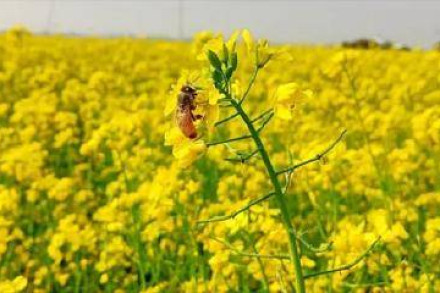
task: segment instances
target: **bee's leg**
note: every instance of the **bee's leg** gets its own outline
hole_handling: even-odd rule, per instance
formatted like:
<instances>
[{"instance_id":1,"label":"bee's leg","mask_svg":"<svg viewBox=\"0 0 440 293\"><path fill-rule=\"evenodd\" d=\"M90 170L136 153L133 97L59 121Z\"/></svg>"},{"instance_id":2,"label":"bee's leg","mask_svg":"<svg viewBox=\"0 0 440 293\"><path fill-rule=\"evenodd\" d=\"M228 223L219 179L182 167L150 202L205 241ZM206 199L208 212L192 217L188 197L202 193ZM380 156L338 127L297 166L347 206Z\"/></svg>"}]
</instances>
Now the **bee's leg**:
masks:
<instances>
[{"instance_id":1,"label":"bee's leg","mask_svg":"<svg viewBox=\"0 0 440 293\"><path fill-rule=\"evenodd\" d=\"M191 113L191 117L193 121L199 120L204 118L204 116L199 114L193 115L195 114Z\"/></svg>"}]
</instances>

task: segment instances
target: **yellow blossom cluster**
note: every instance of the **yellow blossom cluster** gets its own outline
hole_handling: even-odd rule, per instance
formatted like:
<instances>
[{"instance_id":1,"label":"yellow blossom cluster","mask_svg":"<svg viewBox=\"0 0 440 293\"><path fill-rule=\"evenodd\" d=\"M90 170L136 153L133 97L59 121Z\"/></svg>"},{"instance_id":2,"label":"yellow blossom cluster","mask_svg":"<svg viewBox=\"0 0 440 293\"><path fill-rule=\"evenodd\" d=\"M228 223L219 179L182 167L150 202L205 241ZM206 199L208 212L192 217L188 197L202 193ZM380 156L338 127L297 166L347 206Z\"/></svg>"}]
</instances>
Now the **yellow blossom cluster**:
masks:
<instances>
[{"instance_id":1,"label":"yellow blossom cluster","mask_svg":"<svg viewBox=\"0 0 440 293\"><path fill-rule=\"evenodd\" d=\"M0 36L0 292L293 292L295 276L290 264L288 241L275 200L268 200L237 214L248 203L271 191L267 175L257 154L246 160L230 160L245 157L255 146L246 139L215 146L218 141L243 135L245 129L237 117L216 128L216 122L226 118L231 109L222 104L224 98L210 81L209 52L214 52L223 60L239 60L231 90L236 97L248 94L243 106L254 118L272 106L275 119L265 127L262 136L273 163L279 170L313 157L324 150L338 135L341 129L348 129L347 135L330 154L288 176L285 196L297 231L304 274L309 275L353 263L380 236L378 246L351 268L335 274L306 278L308 292L440 292L440 53L436 51L381 49L357 50L331 46L270 46L265 40L255 41L249 31L236 32L229 38L209 32L199 33L191 43L152 39L37 36L22 28L14 28ZM193 125L199 134L197 140L185 137L175 122L177 96L185 84L196 86L198 93L195 113L204 117ZM247 93L247 85L253 74L253 63L261 69L252 89ZM229 218L215 223L202 222L216 217Z\"/></svg>"}]
</instances>

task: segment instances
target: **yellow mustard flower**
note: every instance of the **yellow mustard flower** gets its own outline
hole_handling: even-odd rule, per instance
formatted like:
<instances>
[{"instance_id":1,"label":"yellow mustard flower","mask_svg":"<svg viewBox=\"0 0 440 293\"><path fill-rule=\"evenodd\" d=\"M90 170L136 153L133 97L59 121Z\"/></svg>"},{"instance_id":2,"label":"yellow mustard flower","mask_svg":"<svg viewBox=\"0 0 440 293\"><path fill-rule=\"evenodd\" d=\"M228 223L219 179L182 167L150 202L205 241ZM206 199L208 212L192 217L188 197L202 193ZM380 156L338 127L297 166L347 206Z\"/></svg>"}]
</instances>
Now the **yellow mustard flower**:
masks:
<instances>
[{"instance_id":1,"label":"yellow mustard flower","mask_svg":"<svg viewBox=\"0 0 440 293\"><path fill-rule=\"evenodd\" d=\"M22 276L18 276L11 281L0 281L0 290L1 292L10 293L17 293L22 292L26 289L27 285L28 282L26 278Z\"/></svg>"},{"instance_id":2,"label":"yellow mustard flower","mask_svg":"<svg viewBox=\"0 0 440 293\"><path fill-rule=\"evenodd\" d=\"M312 91L308 89L304 90L296 83L288 83L279 86L276 90L274 96L274 103L275 117L284 120L292 120L293 117L292 112L304 98L309 98L313 96Z\"/></svg>"}]
</instances>

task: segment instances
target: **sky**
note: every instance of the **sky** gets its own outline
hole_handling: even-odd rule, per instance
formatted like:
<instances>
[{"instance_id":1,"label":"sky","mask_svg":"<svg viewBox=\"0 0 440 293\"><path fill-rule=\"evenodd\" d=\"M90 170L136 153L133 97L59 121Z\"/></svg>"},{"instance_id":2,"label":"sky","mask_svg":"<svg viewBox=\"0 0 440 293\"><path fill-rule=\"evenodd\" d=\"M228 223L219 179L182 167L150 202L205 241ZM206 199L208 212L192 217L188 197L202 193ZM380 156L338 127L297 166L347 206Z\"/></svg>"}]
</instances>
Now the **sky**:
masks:
<instances>
[{"instance_id":1,"label":"sky","mask_svg":"<svg viewBox=\"0 0 440 293\"><path fill-rule=\"evenodd\" d=\"M203 30L221 31L227 34L236 29L248 28L258 37L263 37L278 43L333 43L367 37L393 41L411 46L430 47L436 42L440 41L440 0L375 0L308 0L175 0L32 0L0 0L0 30L4 30L16 24L24 25L34 32L69 33L100 35L128 35L159 37L178 39L182 38L189 39L197 32Z\"/></svg>"}]
</instances>

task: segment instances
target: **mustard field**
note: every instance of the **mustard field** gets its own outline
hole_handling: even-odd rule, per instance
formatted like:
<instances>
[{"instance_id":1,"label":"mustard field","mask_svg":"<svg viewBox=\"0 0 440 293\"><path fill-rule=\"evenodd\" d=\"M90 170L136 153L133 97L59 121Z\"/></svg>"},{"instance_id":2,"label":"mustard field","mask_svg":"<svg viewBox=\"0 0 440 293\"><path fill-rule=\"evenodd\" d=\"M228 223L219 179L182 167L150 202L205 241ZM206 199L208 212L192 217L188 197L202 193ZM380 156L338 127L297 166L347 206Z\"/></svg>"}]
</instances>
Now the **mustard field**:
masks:
<instances>
[{"instance_id":1,"label":"mustard field","mask_svg":"<svg viewBox=\"0 0 440 293\"><path fill-rule=\"evenodd\" d=\"M205 32L196 35L192 41L182 42L143 38L112 38L33 35L24 29L14 28L0 35L0 292L384 292L440 292L440 51L415 49L408 51L393 49L351 49L334 46L272 45L263 40L257 40L246 30L227 36ZM197 94L184 95L186 85ZM177 97L194 97L191 103Z\"/></svg>"}]
</instances>

